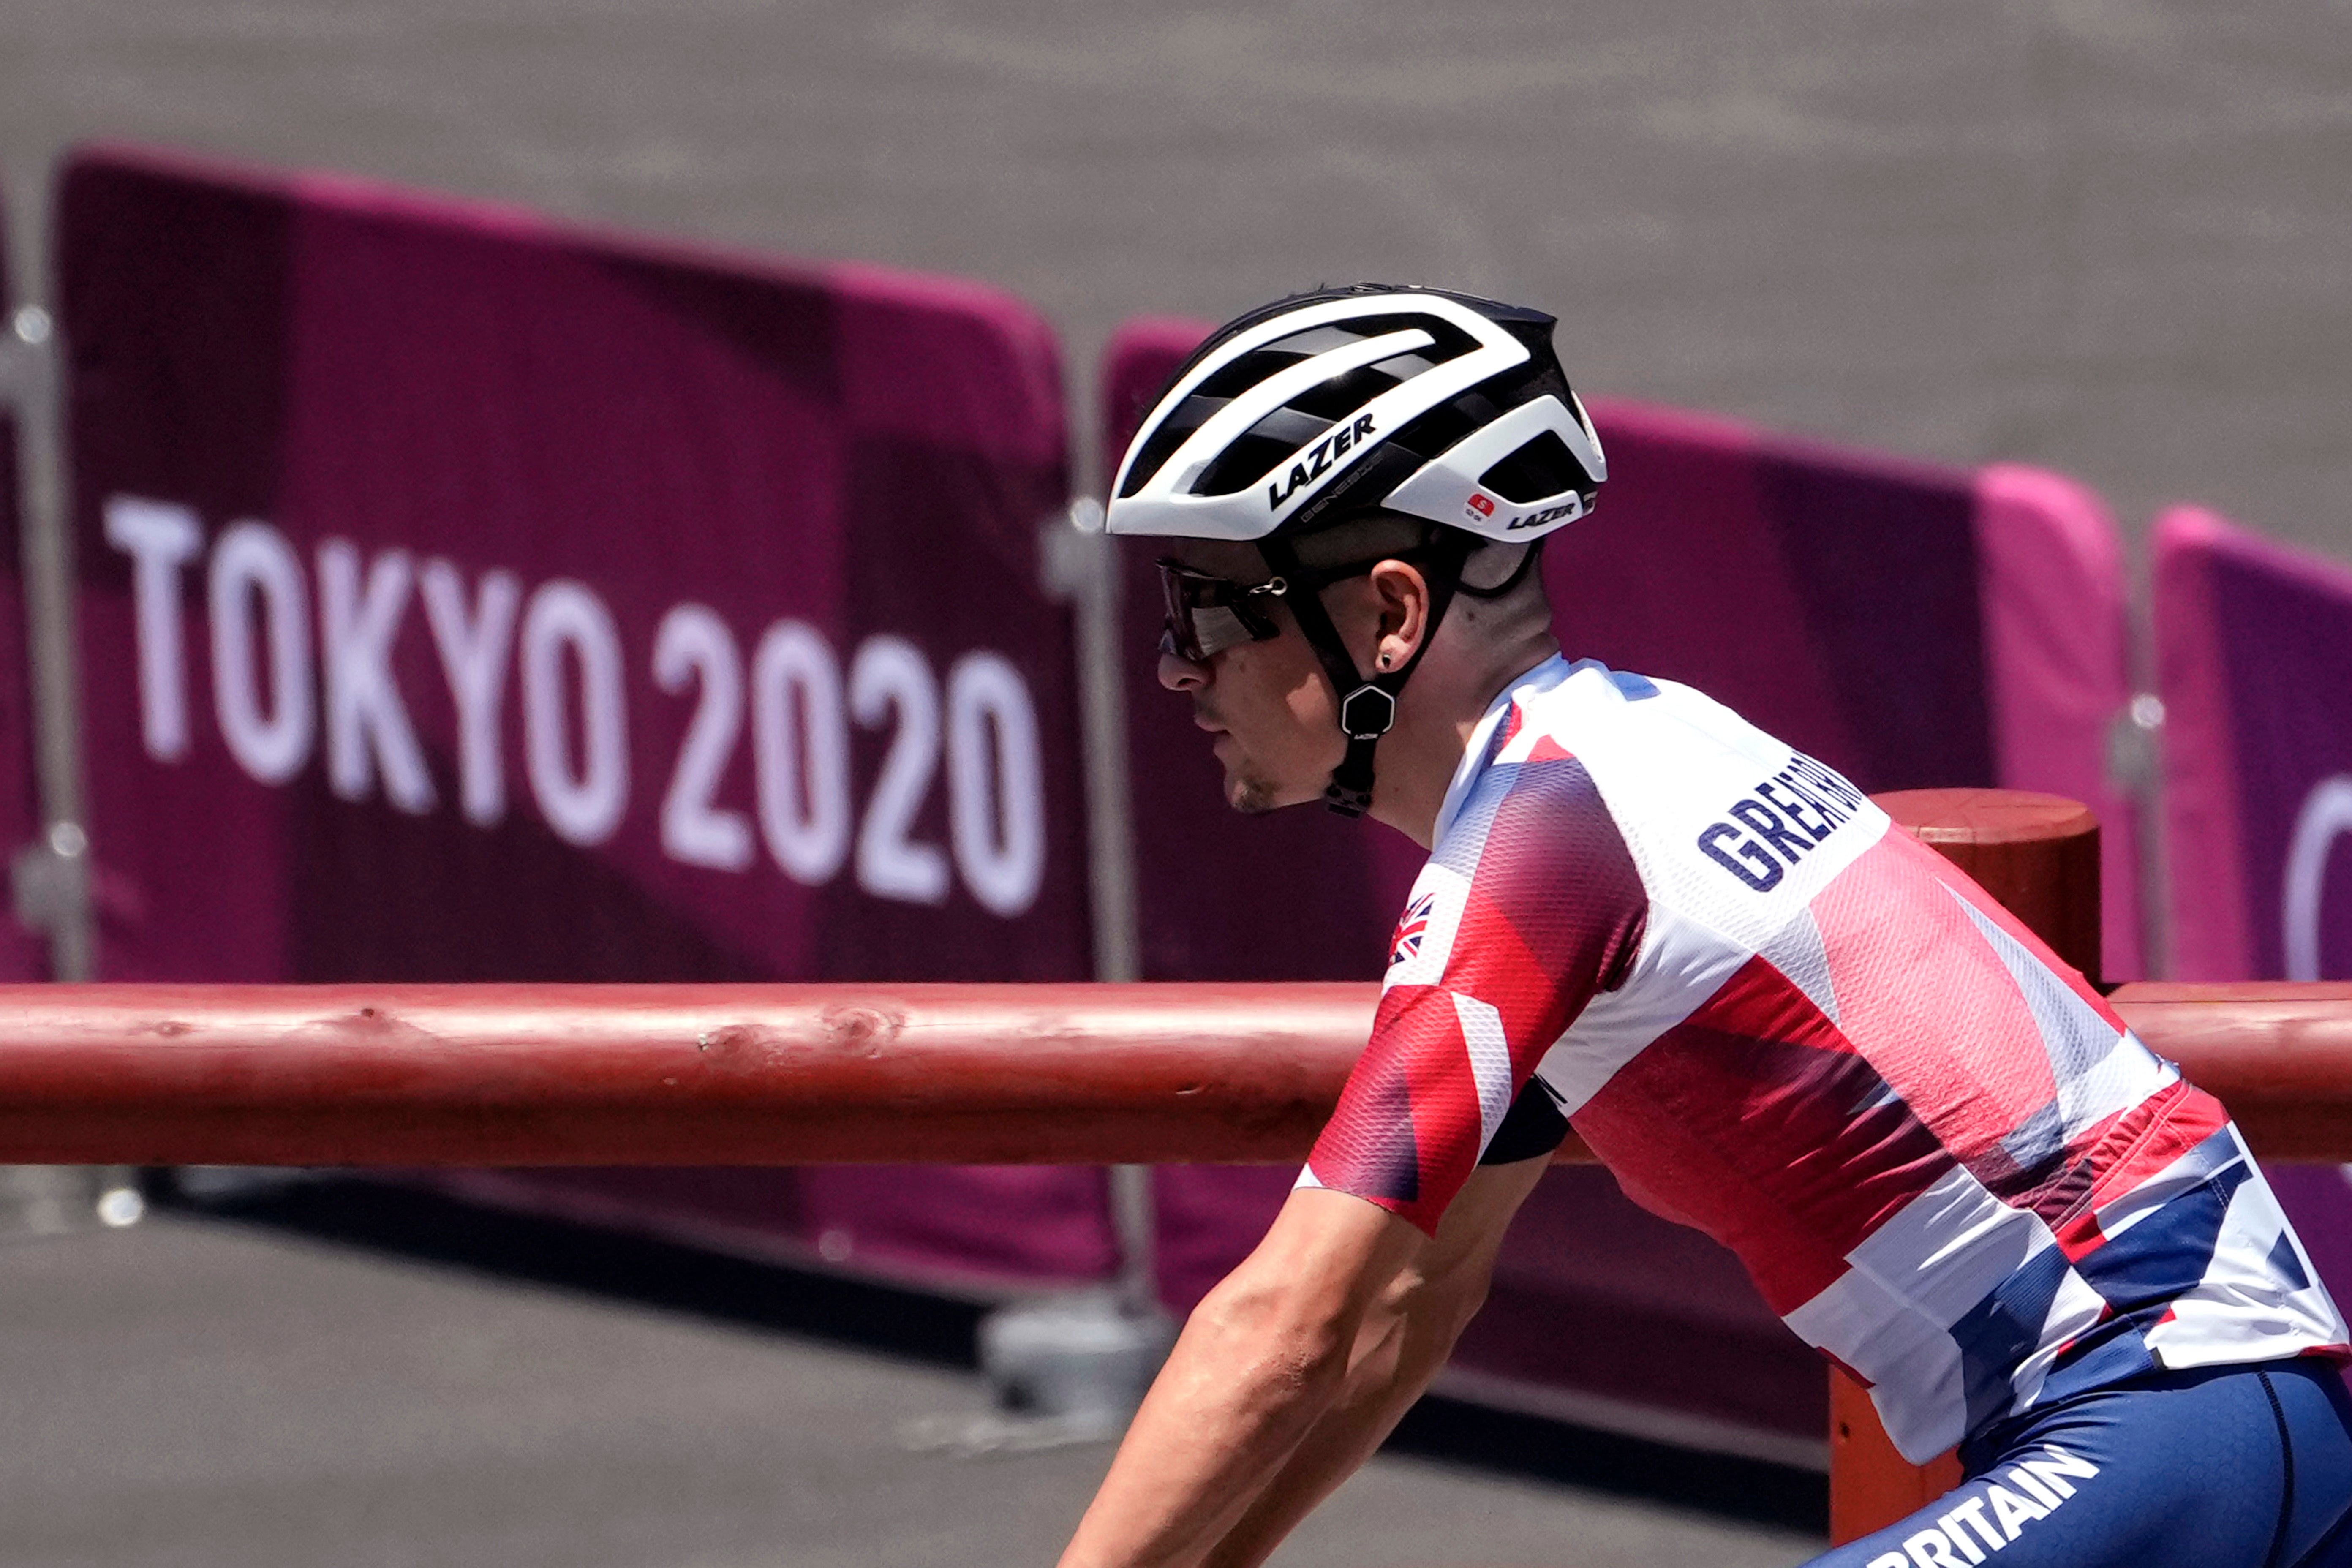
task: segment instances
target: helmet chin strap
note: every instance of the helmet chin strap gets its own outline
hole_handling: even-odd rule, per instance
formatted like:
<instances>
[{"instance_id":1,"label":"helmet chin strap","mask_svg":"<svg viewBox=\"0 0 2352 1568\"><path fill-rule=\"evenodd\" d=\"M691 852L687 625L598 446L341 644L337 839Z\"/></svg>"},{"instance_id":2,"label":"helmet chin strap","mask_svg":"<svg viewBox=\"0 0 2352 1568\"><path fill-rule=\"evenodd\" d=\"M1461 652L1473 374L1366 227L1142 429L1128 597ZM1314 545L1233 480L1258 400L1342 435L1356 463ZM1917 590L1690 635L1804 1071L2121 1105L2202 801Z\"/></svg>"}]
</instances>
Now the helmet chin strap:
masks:
<instances>
[{"instance_id":1,"label":"helmet chin strap","mask_svg":"<svg viewBox=\"0 0 2352 1568\"><path fill-rule=\"evenodd\" d=\"M1445 529L1431 543L1404 556L1423 564L1431 596L1424 631L1412 657L1395 670L1378 670L1369 679L1360 674L1319 596L1322 584L1339 578L1324 576L1301 564L1288 540L1271 539L1259 542L1259 550L1271 573L1297 585L1284 596L1321 664L1337 698L1339 726L1347 741L1346 750L1323 795L1330 811L1350 818L1362 816L1372 803L1375 747L1395 722L1399 695L1427 650L1458 587L1462 566L1477 542L1461 531Z\"/></svg>"}]
</instances>

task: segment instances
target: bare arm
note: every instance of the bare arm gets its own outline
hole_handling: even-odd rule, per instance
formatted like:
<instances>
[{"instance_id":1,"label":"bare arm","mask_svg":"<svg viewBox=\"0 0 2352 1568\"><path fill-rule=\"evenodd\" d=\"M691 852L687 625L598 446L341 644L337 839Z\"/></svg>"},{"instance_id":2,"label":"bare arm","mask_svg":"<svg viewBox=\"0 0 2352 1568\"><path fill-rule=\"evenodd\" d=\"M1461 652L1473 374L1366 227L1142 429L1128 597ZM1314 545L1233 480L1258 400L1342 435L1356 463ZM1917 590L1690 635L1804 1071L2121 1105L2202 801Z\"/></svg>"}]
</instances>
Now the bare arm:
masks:
<instances>
[{"instance_id":1,"label":"bare arm","mask_svg":"<svg viewBox=\"0 0 2352 1568\"><path fill-rule=\"evenodd\" d=\"M1374 1446L1409 1398L1433 1373L1478 1298L1502 1226L1539 1172L1484 1176L1477 1163L1500 1128L1489 1116L1497 1037L1508 1058L1513 1101L1591 998L1627 974L1646 927L1647 897L1639 869L1584 766L1558 746L1559 756L1483 776L1478 797L1491 828L1457 846L1474 860L1467 879L1454 861L1419 880L1386 973L1370 1038L1307 1162L1317 1184L1293 1193L1260 1247L1196 1309L1062 1561L1063 1568L1198 1568L1232 1538L1225 1563L1252 1563ZM1436 1241L1449 1209L1474 1181L1491 1201L1461 1216L1454 1264Z\"/></svg>"},{"instance_id":2,"label":"bare arm","mask_svg":"<svg viewBox=\"0 0 2352 1568\"><path fill-rule=\"evenodd\" d=\"M1258 1247L1196 1308L1126 1436L1108 1474L1060 1563L1066 1568L1191 1568L1227 1532L1344 1388L1360 1326L1383 1289L1431 1244L1419 1229L1381 1208L1342 1193L1308 1189L1294 1192Z\"/></svg>"},{"instance_id":3,"label":"bare arm","mask_svg":"<svg viewBox=\"0 0 2352 1568\"><path fill-rule=\"evenodd\" d=\"M1364 1316L1343 1391L1293 1450L1290 1458L1205 1560L1210 1568L1257 1568L1300 1521L1371 1455L1444 1364L1461 1333L1486 1298L1496 1257L1509 1222L1549 1163L1530 1159L1477 1170L1448 1210L1434 1242L1398 1272Z\"/></svg>"},{"instance_id":4,"label":"bare arm","mask_svg":"<svg viewBox=\"0 0 2352 1568\"><path fill-rule=\"evenodd\" d=\"M1294 1193L1259 1247L1195 1310L1061 1563L1066 1568L1256 1564L1372 1451L1442 1365L1483 1294L1504 1229L1547 1163L1534 1160L1477 1172L1432 1240L1387 1211L1342 1194L1310 1189Z\"/></svg>"}]
</instances>

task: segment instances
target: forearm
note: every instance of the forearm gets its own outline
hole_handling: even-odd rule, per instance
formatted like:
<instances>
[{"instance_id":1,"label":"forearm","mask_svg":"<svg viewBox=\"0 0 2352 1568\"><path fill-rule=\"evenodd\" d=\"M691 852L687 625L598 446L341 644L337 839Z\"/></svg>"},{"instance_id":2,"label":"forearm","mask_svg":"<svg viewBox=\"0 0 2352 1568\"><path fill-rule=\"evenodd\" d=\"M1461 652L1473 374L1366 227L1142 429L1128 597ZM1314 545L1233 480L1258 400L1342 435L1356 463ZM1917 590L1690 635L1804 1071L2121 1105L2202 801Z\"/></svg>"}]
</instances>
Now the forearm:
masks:
<instances>
[{"instance_id":1,"label":"forearm","mask_svg":"<svg viewBox=\"0 0 2352 1568\"><path fill-rule=\"evenodd\" d=\"M1466 1313L1432 1311L1425 1310L1391 1318L1360 1341L1341 1393L1292 1449L1288 1459L1206 1558L1204 1568L1258 1568L1297 1524L1370 1458L1444 1365Z\"/></svg>"},{"instance_id":2,"label":"forearm","mask_svg":"<svg viewBox=\"0 0 2352 1568\"><path fill-rule=\"evenodd\" d=\"M1212 1568L1252 1568L1264 1562L1294 1527L1370 1457L1447 1362L1460 1335L1486 1300L1496 1258L1510 1217L1542 1174L1545 1162L1530 1160L1480 1169L1465 1186L1443 1225L1435 1247L1391 1275L1361 1320L1343 1389L1206 1559Z\"/></svg>"},{"instance_id":3,"label":"forearm","mask_svg":"<svg viewBox=\"0 0 2352 1568\"><path fill-rule=\"evenodd\" d=\"M1252 1292L1222 1288L1195 1312L1128 1433L1109 1472L1061 1561L1062 1568L1169 1568L1197 1563L1247 1509L1265 1477L1274 1474L1342 1390L1347 1377L1347 1345L1327 1333L1261 1321Z\"/></svg>"}]
</instances>

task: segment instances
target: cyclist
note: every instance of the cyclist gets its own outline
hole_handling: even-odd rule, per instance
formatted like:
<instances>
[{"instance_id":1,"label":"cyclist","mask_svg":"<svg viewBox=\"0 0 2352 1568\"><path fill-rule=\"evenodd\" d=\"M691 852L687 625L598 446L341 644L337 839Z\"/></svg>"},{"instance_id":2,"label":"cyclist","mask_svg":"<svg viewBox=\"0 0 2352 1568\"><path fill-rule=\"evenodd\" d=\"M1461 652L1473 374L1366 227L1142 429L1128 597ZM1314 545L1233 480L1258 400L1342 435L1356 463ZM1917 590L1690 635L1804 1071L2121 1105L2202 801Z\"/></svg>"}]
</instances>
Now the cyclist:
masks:
<instances>
[{"instance_id":1,"label":"cyclist","mask_svg":"<svg viewBox=\"0 0 2352 1568\"><path fill-rule=\"evenodd\" d=\"M1537 564L1542 539L1591 510L1606 471L1600 441L1551 351L1549 316L1451 292L1365 285L1288 298L1223 327L1181 367L1140 426L1112 488L1108 531L1168 539L1160 677L1213 735L1232 805L1255 812L1315 800L1388 824L1432 851L1396 932L1371 1039L1286 1204L1257 1248L1195 1310L1063 1560L1065 1565L1256 1563L1370 1453L1438 1370L1484 1294L1505 1227L1571 1124L1636 1199L1730 1246L1792 1330L1867 1384L1891 1438L1915 1463L1959 1444L1968 1481L1914 1518L1818 1559L1845 1568L1951 1568L1977 1564L2284 1565L2352 1552L2352 1405L2337 1374L2347 1330L2225 1110L2143 1047L2079 974L1844 779L1690 689L1559 657Z\"/></svg>"}]
</instances>

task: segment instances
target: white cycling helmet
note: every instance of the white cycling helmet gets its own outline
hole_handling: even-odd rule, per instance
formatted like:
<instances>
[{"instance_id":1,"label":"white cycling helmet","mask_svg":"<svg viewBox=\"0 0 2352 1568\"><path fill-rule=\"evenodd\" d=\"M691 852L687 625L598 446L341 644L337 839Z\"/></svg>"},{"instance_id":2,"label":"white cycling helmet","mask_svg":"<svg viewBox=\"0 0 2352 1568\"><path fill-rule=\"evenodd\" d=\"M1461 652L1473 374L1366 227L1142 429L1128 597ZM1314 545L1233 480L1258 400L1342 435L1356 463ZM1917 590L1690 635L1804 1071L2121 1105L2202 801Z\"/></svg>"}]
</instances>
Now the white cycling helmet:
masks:
<instances>
[{"instance_id":1,"label":"white cycling helmet","mask_svg":"<svg viewBox=\"0 0 2352 1568\"><path fill-rule=\"evenodd\" d=\"M1248 540L1308 531L1337 511L1397 510L1503 542L1528 542L1589 511L1607 468L1599 441L1550 345L1553 317L1532 310L1433 289L1364 285L1292 297L1222 327L1181 367L1142 422L1115 479L1105 521L1109 533Z\"/></svg>"},{"instance_id":2,"label":"white cycling helmet","mask_svg":"<svg viewBox=\"0 0 2352 1568\"><path fill-rule=\"evenodd\" d=\"M1533 566L1538 552L1528 548L1506 582L1482 590L1461 584L1462 563L1483 542L1529 545L1591 511L1607 471L1599 438L1552 351L1550 315L1445 290L1369 284L1293 296L1221 327L1178 369L1140 424L1116 476L1101 525L1109 534L1255 541L1272 576L1246 589L1163 562L1171 650L1203 658L1194 619L1215 613L1235 640L1277 635L1260 601L1268 595L1287 602L1332 682L1349 748L1325 795L1332 810L1358 816L1370 804L1373 746L1393 723L1396 700L1456 591L1491 596L1510 591ZM1291 541L1374 512L1401 514L1435 525L1416 557L1431 581L1430 635L1401 670L1360 674L1318 597L1324 584L1370 569L1372 560L1339 569L1303 567Z\"/></svg>"}]
</instances>

